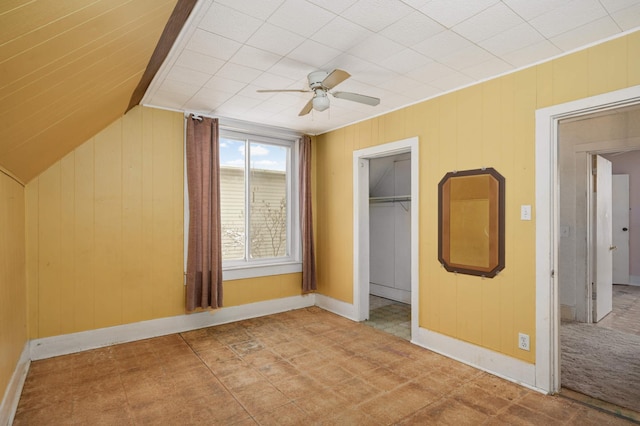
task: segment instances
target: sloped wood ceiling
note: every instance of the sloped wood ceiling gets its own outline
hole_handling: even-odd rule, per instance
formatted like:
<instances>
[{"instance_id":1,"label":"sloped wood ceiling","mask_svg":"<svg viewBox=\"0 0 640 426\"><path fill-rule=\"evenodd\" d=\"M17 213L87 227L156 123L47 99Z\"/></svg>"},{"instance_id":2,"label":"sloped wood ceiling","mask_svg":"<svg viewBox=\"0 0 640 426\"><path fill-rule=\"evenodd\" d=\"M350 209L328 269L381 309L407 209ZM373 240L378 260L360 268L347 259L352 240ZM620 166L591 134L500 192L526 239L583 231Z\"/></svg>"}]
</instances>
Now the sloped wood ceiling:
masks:
<instances>
[{"instance_id":1,"label":"sloped wood ceiling","mask_svg":"<svg viewBox=\"0 0 640 426\"><path fill-rule=\"evenodd\" d=\"M0 166L23 182L27 182L63 156L107 126L125 112L131 97L144 72L177 0L5 0L0 3Z\"/></svg>"}]
</instances>

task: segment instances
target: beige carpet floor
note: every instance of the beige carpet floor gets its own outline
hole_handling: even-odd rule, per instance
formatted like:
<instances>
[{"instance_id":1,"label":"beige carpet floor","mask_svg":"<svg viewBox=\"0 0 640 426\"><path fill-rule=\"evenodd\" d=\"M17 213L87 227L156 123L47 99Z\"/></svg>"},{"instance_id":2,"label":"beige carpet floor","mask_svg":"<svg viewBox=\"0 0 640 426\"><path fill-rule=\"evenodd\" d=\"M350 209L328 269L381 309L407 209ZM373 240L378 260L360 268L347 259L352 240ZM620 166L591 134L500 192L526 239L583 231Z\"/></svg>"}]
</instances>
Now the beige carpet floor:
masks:
<instances>
[{"instance_id":1,"label":"beige carpet floor","mask_svg":"<svg viewBox=\"0 0 640 426\"><path fill-rule=\"evenodd\" d=\"M562 324L561 331L562 352L561 373L561 382L562 386L605 401L640 412L640 336L595 326L590 324L574 323Z\"/></svg>"},{"instance_id":2,"label":"beige carpet floor","mask_svg":"<svg viewBox=\"0 0 640 426\"><path fill-rule=\"evenodd\" d=\"M620 285L614 285L614 307L612 313L596 324L588 324L573 322L563 322L560 328L561 340L561 386L598 399L640 412L640 287Z\"/></svg>"}]
</instances>

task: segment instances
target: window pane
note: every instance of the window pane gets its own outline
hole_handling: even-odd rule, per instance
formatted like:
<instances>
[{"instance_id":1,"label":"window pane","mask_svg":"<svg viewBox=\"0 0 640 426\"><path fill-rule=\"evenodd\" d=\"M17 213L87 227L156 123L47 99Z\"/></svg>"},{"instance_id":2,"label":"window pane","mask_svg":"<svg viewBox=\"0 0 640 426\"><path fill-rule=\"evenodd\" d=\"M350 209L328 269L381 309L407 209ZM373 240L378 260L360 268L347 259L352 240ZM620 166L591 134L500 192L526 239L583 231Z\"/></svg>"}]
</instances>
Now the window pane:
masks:
<instances>
[{"instance_id":1,"label":"window pane","mask_svg":"<svg viewBox=\"0 0 640 426\"><path fill-rule=\"evenodd\" d=\"M287 256L287 238L287 160L289 148L261 143L250 143L250 230L251 234L250 249L251 258L269 258Z\"/></svg>"},{"instance_id":2,"label":"window pane","mask_svg":"<svg viewBox=\"0 0 640 426\"><path fill-rule=\"evenodd\" d=\"M245 176L245 141L229 139L220 137L220 192L221 200L222 256L223 260L244 259L245 255Z\"/></svg>"}]
</instances>

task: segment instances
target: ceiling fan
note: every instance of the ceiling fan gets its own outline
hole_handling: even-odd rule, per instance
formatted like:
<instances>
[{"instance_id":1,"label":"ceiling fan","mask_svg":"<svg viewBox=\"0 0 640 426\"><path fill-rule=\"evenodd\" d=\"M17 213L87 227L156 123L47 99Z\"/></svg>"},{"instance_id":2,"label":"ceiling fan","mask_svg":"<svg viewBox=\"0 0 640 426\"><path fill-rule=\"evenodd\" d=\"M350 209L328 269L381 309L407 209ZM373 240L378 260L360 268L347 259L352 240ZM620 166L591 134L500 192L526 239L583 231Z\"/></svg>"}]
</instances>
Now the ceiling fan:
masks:
<instances>
[{"instance_id":1,"label":"ceiling fan","mask_svg":"<svg viewBox=\"0 0 640 426\"><path fill-rule=\"evenodd\" d=\"M331 72L319 71L311 72L308 76L309 89L286 89L264 90L256 90L260 93L281 92L314 92L314 95L300 111L299 116L303 116L309 113L313 109L320 111L326 110L329 106L329 102L328 93L336 98L348 100L368 105L375 106L380 103L380 99L364 95L348 92L328 92L333 88L351 76L344 70L336 69Z\"/></svg>"}]
</instances>

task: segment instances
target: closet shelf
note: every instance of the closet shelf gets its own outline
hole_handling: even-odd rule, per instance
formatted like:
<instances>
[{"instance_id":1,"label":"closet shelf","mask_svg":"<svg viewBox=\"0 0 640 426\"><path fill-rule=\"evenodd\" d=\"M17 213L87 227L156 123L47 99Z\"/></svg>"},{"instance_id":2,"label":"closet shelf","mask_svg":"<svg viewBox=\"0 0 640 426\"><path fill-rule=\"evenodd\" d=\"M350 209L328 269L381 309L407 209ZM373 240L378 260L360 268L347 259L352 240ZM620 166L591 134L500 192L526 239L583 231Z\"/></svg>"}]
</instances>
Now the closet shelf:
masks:
<instances>
[{"instance_id":1,"label":"closet shelf","mask_svg":"<svg viewBox=\"0 0 640 426\"><path fill-rule=\"evenodd\" d=\"M369 199L370 203L377 203L398 202L404 202L411 201L411 196L409 195L404 195L400 196L392 196L374 197L370 197Z\"/></svg>"}]
</instances>

